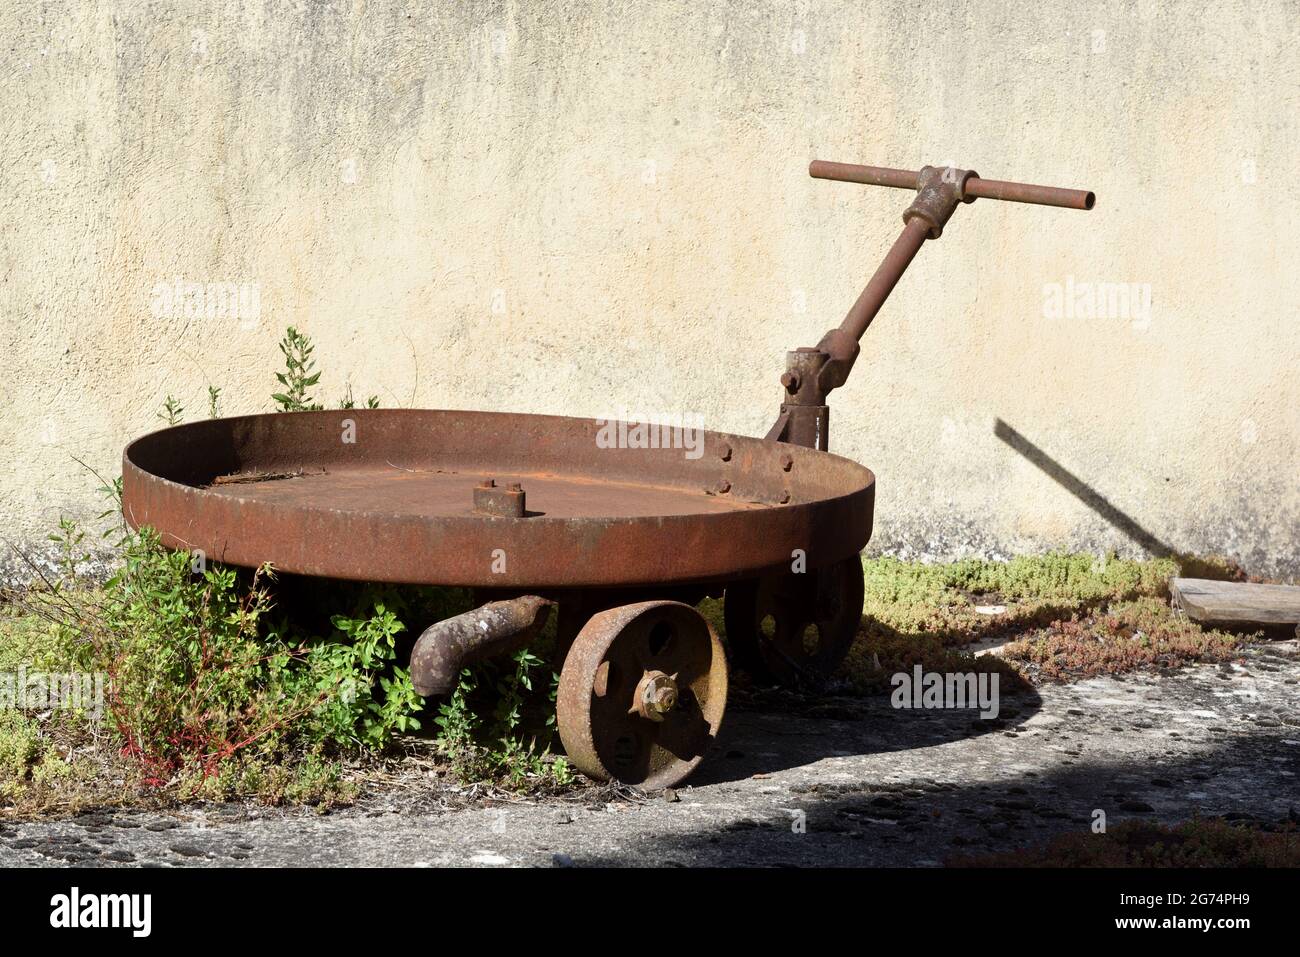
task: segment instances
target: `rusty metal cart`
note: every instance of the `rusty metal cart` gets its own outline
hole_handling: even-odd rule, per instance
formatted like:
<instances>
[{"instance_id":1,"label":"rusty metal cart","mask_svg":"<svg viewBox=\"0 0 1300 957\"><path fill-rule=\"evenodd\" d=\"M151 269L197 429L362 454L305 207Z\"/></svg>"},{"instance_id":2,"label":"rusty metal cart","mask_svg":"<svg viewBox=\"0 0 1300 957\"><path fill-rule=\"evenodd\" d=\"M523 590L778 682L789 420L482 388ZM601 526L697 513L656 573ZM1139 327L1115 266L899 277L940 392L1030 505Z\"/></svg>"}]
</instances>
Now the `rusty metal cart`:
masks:
<instances>
[{"instance_id":1,"label":"rusty metal cart","mask_svg":"<svg viewBox=\"0 0 1300 957\"><path fill-rule=\"evenodd\" d=\"M938 238L956 207L981 197L1090 210L1093 193L986 180L971 171L927 166L918 172L815 161L809 171L814 177L916 190L901 234L841 324L815 345L787 353L779 415L764 439L704 431L698 458L667 442L600 442L604 422L570 417L434 410L339 410L215 419L167 428L132 441L123 454L123 511L131 527L153 526L169 548L196 549L221 562L338 579L473 587L491 602L425 629L412 652L411 672L417 691L428 696L448 693L465 664L524 645L542 629L553 606L562 662L557 707L560 738L573 764L590 777L656 788L677 784L700 762L717 737L727 698L728 660L717 635L694 606L706 596L723 596L728 649L735 664L773 681L814 687L843 661L860 623L864 583L859 555L872 531L874 476L867 468L828 452L828 393L845 382L859 351L858 341L925 240Z\"/></svg>"}]
</instances>

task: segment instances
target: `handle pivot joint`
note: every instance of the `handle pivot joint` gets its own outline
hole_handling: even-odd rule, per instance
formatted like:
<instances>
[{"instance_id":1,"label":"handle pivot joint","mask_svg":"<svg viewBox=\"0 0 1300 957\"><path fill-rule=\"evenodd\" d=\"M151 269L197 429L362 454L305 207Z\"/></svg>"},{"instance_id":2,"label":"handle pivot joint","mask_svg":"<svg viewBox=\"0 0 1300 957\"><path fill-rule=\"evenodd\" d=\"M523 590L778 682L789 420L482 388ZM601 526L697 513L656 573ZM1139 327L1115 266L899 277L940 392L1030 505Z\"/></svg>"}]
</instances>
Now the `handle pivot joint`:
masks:
<instances>
[{"instance_id":1,"label":"handle pivot joint","mask_svg":"<svg viewBox=\"0 0 1300 957\"><path fill-rule=\"evenodd\" d=\"M918 217L929 226L928 239L940 239L943 228L960 202L971 203L976 198L967 192L967 182L973 178L978 179L978 172L947 167L925 166L918 172L917 196L902 216L905 225Z\"/></svg>"}]
</instances>

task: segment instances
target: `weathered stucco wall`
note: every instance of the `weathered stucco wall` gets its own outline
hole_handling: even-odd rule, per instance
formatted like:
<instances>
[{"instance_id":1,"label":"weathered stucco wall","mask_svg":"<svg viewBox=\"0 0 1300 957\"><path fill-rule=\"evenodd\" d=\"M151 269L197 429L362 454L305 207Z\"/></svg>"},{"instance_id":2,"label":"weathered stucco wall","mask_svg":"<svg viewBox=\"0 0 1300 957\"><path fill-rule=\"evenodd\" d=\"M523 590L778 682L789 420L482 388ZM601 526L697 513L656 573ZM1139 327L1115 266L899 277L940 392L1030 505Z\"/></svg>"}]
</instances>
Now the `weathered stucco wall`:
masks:
<instances>
[{"instance_id":1,"label":"weathered stucco wall","mask_svg":"<svg viewBox=\"0 0 1300 957\"><path fill-rule=\"evenodd\" d=\"M92 516L101 506L75 456L112 475L127 438L151 428L167 392L201 416L208 382L222 387L226 413L268 410L278 337L293 323L317 340L324 398L377 392L385 404L575 413L700 412L708 428L761 434L774 415L783 354L837 323L898 231L905 193L809 180L805 164L814 157L900 166L955 162L994 177L1094 189L1100 200L1091 214L987 202L961 209L940 241L925 248L867 336L852 381L833 397L832 446L878 472L877 546L934 556L1065 547L1167 548L1231 554L1258 571L1294 573L1300 566L1297 434L1300 430L1300 194L1294 183L1300 144L1300 7L1293 2L1125 3L706 2L328 3L16 2L4 5L0 81L0 516L8 539L38 542L61 512ZM162 288L179 282L242 284L257 317L192 316ZM1137 284L1134 308L1086 318L1075 307L1093 283Z\"/></svg>"}]
</instances>

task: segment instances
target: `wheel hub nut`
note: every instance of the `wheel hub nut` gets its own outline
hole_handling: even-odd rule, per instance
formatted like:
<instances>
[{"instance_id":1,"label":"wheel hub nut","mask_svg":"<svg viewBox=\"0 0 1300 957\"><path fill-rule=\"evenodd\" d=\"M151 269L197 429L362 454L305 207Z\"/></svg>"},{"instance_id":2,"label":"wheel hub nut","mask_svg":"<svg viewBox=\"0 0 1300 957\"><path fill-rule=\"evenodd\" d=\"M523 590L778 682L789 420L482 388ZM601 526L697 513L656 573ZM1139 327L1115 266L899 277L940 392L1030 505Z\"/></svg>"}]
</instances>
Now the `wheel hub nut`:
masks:
<instances>
[{"instance_id":1,"label":"wheel hub nut","mask_svg":"<svg viewBox=\"0 0 1300 957\"><path fill-rule=\"evenodd\" d=\"M635 697L635 710L643 717L653 721L663 721L665 717L677 704L678 690L675 675L670 676L660 671L646 671L637 686Z\"/></svg>"}]
</instances>

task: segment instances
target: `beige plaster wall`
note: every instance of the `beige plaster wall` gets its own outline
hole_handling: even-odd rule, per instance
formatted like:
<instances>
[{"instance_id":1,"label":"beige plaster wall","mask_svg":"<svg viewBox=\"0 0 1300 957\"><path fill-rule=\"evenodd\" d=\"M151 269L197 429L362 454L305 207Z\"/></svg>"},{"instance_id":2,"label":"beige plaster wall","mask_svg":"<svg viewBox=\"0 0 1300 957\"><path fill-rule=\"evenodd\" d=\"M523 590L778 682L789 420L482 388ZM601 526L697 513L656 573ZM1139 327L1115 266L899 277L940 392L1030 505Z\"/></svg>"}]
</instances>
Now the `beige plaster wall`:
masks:
<instances>
[{"instance_id":1,"label":"beige plaster wall","mask_svg":"<svg viewBox=\"0 0 1300 957\"><path fill-rule=\"evenodd\" d=\"M809 180L810 157L909 167L954 161L991 177L1091 188L1100 198L1091 214L986 202L960 210L940 242L926 246L866 338L855 375L833 398L832 447L878 472L877 546L912 555L1002 554L1055 547L1186 550L1232 554L1256 571L1293 574L1300 566L1298 466L1300 8L1295 2L780 2L351 2L86 3L10 0L0 12L0 514L7 538L36 543L61 512L93 516L100 504L74 456L113 474L124 442L151 427L168 392L201 416L208 382L221 386L227 414L268 410L278 337L293 323L315 338L329 401L347 386L389 404L566 413L701 412L708 428L761 434L774 416L783 354L837 323L898 231L905 193ZM256 317L190 316L160 290L176 282L240 284L258 299ZM1150 308L1126 315L1052 317L1053 294L1086 283L1129 283ZM1036 446L1028 457L996 434L998 420ZM1073 493L1030 459L1048 455Z\"/></svg>"}]
</instances>

